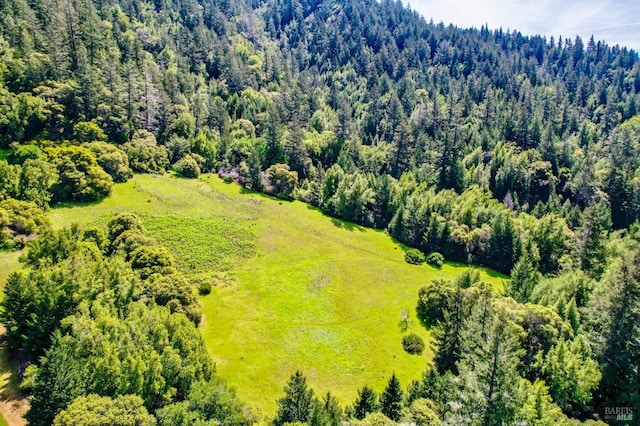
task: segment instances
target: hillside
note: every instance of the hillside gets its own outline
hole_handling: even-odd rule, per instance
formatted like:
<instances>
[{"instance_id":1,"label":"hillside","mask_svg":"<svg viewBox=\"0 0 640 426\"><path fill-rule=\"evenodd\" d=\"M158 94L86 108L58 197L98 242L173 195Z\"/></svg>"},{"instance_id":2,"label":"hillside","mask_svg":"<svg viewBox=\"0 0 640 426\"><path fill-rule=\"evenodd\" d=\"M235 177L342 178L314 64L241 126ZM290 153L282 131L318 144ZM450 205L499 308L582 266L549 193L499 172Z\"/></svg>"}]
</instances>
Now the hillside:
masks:
<instances>
[{"instance_id":1,"label":"hillside","mask_svg":"<svg viewBox=\"0 0 640 426\"><path fill-rule=\"evenodd\" d=\"M343 405L354 401L358 387L368 384L380 392L391 373L395 372L403 383L418 379L433 356L430 349L421 356L412 356L403 351L401 344L400 312L403 308L411 312L411 330L430 340L428 332L422 328L414 315L418 289L428 281L439 278L453 278L467 267L448 264L440 269L410 265L404 261L403 247L383 233L331 218L299 202L283 202L254 193L245 193L235 185L225 184L217 177L206 177L200 182L166 176L154 177L141 175L124 184L117 185L112 196L94 205L58 206L49 214L57 227L73 223L105 225L115 212L130 211L140 214L150 232L174 252L180 269L192 278L213 280L217 284L211 294L202 298L205 318L201 327L207 346L217 363L220 374L236 387L242 400L268 417L274 415L275 403L287 378L299 368L319 392L332 391ZM503 278L493 272L481 270L483 278L501 288Z\"/></svg>"}]
</instances>

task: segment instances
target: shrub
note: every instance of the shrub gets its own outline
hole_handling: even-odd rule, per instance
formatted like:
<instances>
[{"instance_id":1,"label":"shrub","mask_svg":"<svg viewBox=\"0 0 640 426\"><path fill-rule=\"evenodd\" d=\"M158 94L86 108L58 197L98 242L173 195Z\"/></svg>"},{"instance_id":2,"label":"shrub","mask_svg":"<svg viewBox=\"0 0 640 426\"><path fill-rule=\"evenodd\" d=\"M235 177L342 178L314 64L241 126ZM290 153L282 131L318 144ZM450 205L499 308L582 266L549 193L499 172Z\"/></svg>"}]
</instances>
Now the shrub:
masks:
<instances>
[{"instance_id":1,"label":"shrub","mask_svg":"<svg viewBox=\"0 0 640 426\"><path fill-rule=\"evenodd\" d=\"M276 164L271 166L266 170L266 174L268 182L266 186L266 192L282 199L292 199L292 193L298 182L298 175L296 171L291 171L289 166L285 164Z\"/></svg>"},{"instance_id":2,"label":"shrub","mask_svg":"<svg viewBox=\"0 0 640 426\"><path fill-rule=\"evenodd\" d=\"M119 235L126 231L135 231L144 234L144 228L141 219L134 213L125 212L119 214L111 219L108 224L108 240L113 243Z\"/></svg>"},{"instance_id":3,"label":"shrub","mask_svg":"<svg viewBox=\"0 0 640 426\"><path fill-rule=\"evenodd\" d=\"M91 143L86 143L82 145L91 151L95 155L97 163L103 168L105 172L109 174L115 182L125 182L132 177L132 172L129 166L129 160L127 154L114 145L104 142L95 142Z\"/></svg>"},{"instance_id":4,"label":"shrub","mask_svg":"<svg viewBox=\"0 0 640 426\"><path fill-rule=\"evenodd\" d=\"M402 345L405 351L410 354L415 355L419 355L423 352L425 347L424 342L421 337L414 333L412 333L407 335L403 336L402 341Z\"/></svg>"},{"instance_id":5,"label":"shrub","mask_svg":"<svg viewBox=\"0 0 640 426\"><path fill-rule=\"evenodd\" d=\"M437 252L433 252L426 256L426 262L430 265L438 267L442 267L442 266L444 262L444 256L441 254Z\"/></svg>"},{"instance_id":6,"label":"shrub","mask_svg":"<svg viewBox=\"0 0 640 426\"><path fill-rule=\"evenodd\" d=\"M174 165L174 169L178 174L184 177L189 178L199 178L201 171L199 166L195 159L193 159L190 155L186 155Z\"/></svg>"},{"instance_id":7,"label":"shrub","mask_svg":"<svg viewBox=\"0 0 640 426\"><path fill-rule=\"evenodd\" d=\"M124 144L122 148L127 154L131 169L136 172L149 173L163 173L169 165L169 155L165 146L158 146L155 136L151 133L145 130L137 130L134 134L130 142Z\"/></svg>"},{"instance_id":8,"label":"shrub","mask_svg":"<svg viewBox=\"0 0 640 426\"><path fill-rule=\"evenodd\" d=\"M420 250L411 248L406 251L405 256L405 261L408 263L416 265L420 264L424 262L425 262L425 256Z\"/></svg>"},{"instance_id":9,"label":"shrub","mask_svg":"<svg viewBox=\"0 0 640 426\"><path fill-rule=\"evenodd\" d=\"M204 281L206 282L202 282L199 287L199 294L203 296L205 296L211 293L212 288L211 283Z\"/></svg>"}]
</instances>

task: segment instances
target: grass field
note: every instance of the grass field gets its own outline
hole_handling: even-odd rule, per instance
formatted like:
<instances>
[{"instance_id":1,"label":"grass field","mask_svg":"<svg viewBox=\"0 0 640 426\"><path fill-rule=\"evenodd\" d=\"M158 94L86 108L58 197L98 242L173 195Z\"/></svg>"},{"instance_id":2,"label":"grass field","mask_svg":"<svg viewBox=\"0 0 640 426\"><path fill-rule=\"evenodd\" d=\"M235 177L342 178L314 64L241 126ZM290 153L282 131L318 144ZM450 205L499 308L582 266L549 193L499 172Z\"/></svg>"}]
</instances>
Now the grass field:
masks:
<instances>
[{"instance_id":1,"label":"grass field","mask_svg":"<svg viewBox=\"0 0 640 426\"><path fill-rule=\"evenodd\" d=\"M4 252L6 251L0 251L0 290L4 288L4 284L7 277L10 273L18 268L19 264L18 258L22 252L18 251ZM4 292L0 291L0 300L2 300Z\"/></svg>"},{"instance_id":2,"label":"grass field","mask_svg":"<svg viewBox=\"0 0 640 426\"><path fill-rule=\"evenodd\" d=\"M430 334L414 318L418 289L433 278L453 278L465 270L465 266L448 264L439 270L426 265L412 266L403 261L403 247L381 231L369 229L330 218L300 202L283 202L260 194L248 193L235 185L224 184L218 177L205 177L198 181L166 176L137 175L129 182L116 185L112 196L99 203L61 206L52 210L50 215L58 227L72 224L105 224L113 214L123 211L135 211L143 218L147 231L172 251L181 270L190 277L211 280L216 284L211 295L202 298L205 316L201 329L219 371L237 390L240 397L263 418L274 415L276 403L289 376L298 369L302 370L317 393L333 392L344 405L352 402L360 386L367 384L381 392L392 372L396 372L403 386L420 376L433 355L430 346L422 356L408 355L401 347L400 311L406 308L411 314L410 331L414 331L430 343ZM481 269L482 277L500 287L503 276Z\"/></svg>"}]
</instances>

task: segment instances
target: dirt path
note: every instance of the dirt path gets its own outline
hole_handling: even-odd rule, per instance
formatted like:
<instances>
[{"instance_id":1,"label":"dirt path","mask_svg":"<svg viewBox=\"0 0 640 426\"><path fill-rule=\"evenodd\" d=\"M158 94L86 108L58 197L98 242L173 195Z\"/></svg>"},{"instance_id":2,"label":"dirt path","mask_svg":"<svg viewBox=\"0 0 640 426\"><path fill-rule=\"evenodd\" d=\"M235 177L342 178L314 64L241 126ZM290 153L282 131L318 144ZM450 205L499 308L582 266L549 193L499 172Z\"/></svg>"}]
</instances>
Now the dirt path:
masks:
<instances>
[{"instance_id":1,"label":"dirt path","mask_svg":"<svg viewBox=\"0 0 640 426\"><path fill-rule=\"evenodd\" d=\"M27 424L24 415L28 409L28 403L24 396L20 391L16 375L17 367L14 361L10 360L6 346L6 342L4 339L4 330L1 330L0 339L0 412L7 422L9 426L23 426Z\"/></svg>"}]
</instances>

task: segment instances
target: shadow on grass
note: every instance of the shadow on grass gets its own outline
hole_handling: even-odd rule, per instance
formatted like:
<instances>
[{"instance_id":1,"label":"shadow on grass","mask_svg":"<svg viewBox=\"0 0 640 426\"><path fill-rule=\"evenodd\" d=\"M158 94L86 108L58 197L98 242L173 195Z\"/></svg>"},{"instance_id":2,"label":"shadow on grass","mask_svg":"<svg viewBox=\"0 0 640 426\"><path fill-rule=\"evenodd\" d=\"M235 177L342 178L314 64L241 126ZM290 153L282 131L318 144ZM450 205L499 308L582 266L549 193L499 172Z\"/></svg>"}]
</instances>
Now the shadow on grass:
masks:
<instances>
[{"instance_id":1,"label":"shadow on grass","mask_svg":"<svg viewBox=\"0 0 640 426\"><path fill-rule=\"evenodd\" d=\"M357 224L339 219L331 217L331 220L332 224L338 228L347 230L353 232L353 231L366 232L366 228Z\"/></svg>"},{"instance_id":2,"label":"shadow on grass","mask_svg":"<svg viewBox=\"0 0 640 426\"><path fill-rule=\"evenodd\" d=\"M101 204L107 197L105 197L98 200L90 201L83 201L61 202L53 205L52 208L53 210L58 209L93 206Z\"/></svg>"},{"instance_id":3,"label":"shadow on grass","mask_svg":"<svg viewBox=\"0 0 640 426\"><path fill-rule=\"evenodd\" d=\"M16 359L12 358L6 342L6 335L4 335L4 330L2 330L3 333L0 339L0 401L7 402L15 402L24 399L26 396L20 388L18 378L16 373L18 368L18 364Z\"/></svg>"}]
</instances>

